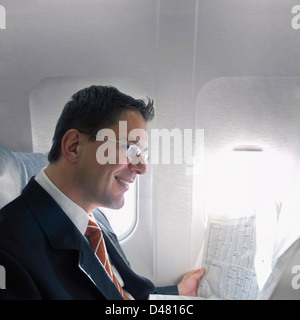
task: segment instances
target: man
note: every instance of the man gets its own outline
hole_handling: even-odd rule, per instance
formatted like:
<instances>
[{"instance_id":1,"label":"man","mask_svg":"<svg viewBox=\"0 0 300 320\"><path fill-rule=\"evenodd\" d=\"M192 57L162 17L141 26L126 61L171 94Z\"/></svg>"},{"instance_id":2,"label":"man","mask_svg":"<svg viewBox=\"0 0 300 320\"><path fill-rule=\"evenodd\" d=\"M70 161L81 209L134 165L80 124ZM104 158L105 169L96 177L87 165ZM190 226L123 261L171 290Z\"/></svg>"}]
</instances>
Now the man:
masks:
<instances>
[{"instance_id":1,"label":"man","mask_svg":"<svg viewBox=\"0 0 300 320\"><path fill-rule=\"evenodd\" d=\"M124 205L124 194L137 175L146 173L146 152L147 142L144 134L137 136L134 132L146 133L147 121L152 119L154 114L152 101L137 100L120 92L115 87L92 86L76 93L64 108L55 130L52 147L48 156L50 164L28 183L21 195L0 211L0 263L6 270L6 290L0 290L0 298L5 299L146 299L150 293L195 295L199 278L203 276L204 270L197 270L187 274L177 286L157 288L148 280L134 273L107 222L97 207L120 208ZM113 139L97 134L106 131L117 138ZM120 129L119 123L126 124L126 131ZM112 149L114 157L108 154ZM95 234L88 233L92 228ZM102 162L106 158L112 161Z\"/></svg>"}]
</instances>

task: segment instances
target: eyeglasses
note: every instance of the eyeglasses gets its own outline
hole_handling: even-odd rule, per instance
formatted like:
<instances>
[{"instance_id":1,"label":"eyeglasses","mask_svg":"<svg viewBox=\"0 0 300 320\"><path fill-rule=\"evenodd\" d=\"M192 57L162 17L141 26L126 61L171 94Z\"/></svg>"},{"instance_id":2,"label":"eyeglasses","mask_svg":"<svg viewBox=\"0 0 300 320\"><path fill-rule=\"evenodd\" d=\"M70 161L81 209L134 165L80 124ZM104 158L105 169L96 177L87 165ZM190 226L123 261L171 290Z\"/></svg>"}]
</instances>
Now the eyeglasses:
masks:
<instances>
[{"instance_id":1,"label":"eyeglasses","mask_svg":"<svg viewBox=\"0 0 300 320\"><path fill-rule=\"evenodd\" d=\"M114 142L119 144L126 145L126 156L132 163L136 164L141 161L140 160L140 156L142 156L145 164L149 163L148 162L149 157L148 152L147 150L142 151L138 145L138 142L134 144L130 144L117 140L110 139L105 136L102 136L94 134L89 132L78 130L81 133L88 136L93 137L101 137L105 139L106 140Z\"/></svg>"}]
</instances>

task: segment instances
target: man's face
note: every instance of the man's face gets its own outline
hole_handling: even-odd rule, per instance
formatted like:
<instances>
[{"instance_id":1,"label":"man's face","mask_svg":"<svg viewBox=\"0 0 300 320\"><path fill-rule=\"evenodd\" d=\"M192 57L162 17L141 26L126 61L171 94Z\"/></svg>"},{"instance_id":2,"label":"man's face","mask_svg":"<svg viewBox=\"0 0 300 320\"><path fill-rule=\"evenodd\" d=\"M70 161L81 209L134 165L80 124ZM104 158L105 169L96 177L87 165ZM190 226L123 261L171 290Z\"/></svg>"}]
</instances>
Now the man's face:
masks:
<instances>
[{"instance_id":1,"label":"man's face","mask_svg":"<svg viewBox=\"0 0 300 320\"><path fill-rule=\"evenodd\" d=\"M93 142L89 140L87 136L82 135L80 146L80 156L78 164L78 169L76 173L76 181L81 191L82 201L86 204L85 207L92 210L96 207L105 207L115 209L121 208L124 204L124 194L129 188L131 183L133 183L137 174L144 174L146 171L146 165L143 161L136 164L132 163L128 160L124 162L124 154L126 151L126 146L119 149L119 144L111 141L99 141ZM116 140L127 141L129 145L137 141L137 136L131 136L130 132L135 129L138 129L145 133L147 129L146 122L140 113L132 110L128 110L121 113L120 121L127 121L127 131L119 130L119 123L108 128L114 131ZM97 149L104 144L113 144L109 147L115 148L116 164L99 164L96 158ZM147 148L147 140L145 136L140 138L139 145L142 151ZM118 160L123 158L123 162Z\"/></svg>"}]
</instances>

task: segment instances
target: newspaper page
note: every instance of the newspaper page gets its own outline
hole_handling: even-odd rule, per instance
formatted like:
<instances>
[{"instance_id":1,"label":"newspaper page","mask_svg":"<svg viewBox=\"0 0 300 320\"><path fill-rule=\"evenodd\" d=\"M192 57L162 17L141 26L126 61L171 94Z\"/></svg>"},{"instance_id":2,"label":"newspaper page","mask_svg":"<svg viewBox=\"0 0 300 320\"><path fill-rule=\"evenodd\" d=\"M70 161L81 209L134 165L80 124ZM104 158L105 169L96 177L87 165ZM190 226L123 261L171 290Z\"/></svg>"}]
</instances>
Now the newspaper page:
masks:
<instances>
[{"instance_id":1,"label":"newspaper page","mask_svg":"<svg viewBox=\"0 0 300 320\"><path fill-rule=\"evenodd\" d=\"M256 250L256 225L255 216L242 218L221 220L210 220L208 225L203 255L203 260L202 264L206 269L205 276L200 280L197 295L204 298L217 297L221 299L256 299L259 291L256 276L254 262Z\"/></svg>"}]
</instances>

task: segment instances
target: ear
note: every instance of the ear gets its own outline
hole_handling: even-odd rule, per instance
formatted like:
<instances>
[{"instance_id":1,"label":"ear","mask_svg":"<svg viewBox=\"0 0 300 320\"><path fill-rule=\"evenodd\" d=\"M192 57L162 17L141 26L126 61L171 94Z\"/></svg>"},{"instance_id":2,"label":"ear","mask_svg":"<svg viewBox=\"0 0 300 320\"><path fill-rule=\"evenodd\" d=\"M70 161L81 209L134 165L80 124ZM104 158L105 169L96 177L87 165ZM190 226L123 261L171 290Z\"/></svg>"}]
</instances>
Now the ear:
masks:
<instances>
[{"instance_id":1,"label":"ear","mask_svg":"<svg viewBox=\"0 0 300 320\"><path fill-rule=\"evenodd\" d=\"M77 161L78 153L78 148L80 136L78 130L74 129L69 129L65 134L62 139L61 144L61 151L64 158L72 163L76 162Z\"/></svg>"}]
</instances>

